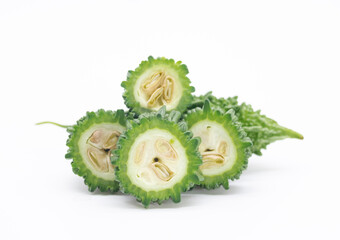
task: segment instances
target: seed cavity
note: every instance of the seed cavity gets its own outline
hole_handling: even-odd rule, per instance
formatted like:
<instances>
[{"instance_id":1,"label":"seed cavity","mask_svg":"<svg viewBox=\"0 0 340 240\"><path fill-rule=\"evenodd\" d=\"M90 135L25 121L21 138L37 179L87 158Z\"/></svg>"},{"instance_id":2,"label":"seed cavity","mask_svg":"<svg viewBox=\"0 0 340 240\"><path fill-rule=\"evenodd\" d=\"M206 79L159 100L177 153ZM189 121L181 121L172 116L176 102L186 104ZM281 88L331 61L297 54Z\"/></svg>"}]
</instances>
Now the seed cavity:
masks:
<instances>
[{"instance_id":1,"label":"seed cavity","mask_svg":"<svg viewBox=\"0 0 340 240\"><path fill-rule=\"evenodd\" d=\"M116 144L120 135L121 134L117 131L113 131L109 136L103 146L104 149L110 149L110 150L116 147Z\"/></svg>"},{"instance_id":2,"label":"seed cavity","mask_svg":"<svg viewBox=\"0 0 340 240\"><path fill-rule=\"evenodd\" d=\"M87 150L87 154L91 164L97 171L104 172L112 172L114 168L110 161L111 154L111 150L115 149L119 137L121 133L117 131L102 129L96 129L92 134L87 141L88 146Z\"/></svg>"},{"instance_id":3,"label":"seed cavity","mask_svg":"<svg viewBox=\"0 0 340 240\"><path fill-rule=\"evenodd\" d=\"M87 151L88 156L92 164L98 171L103 172L109 172L110 166L109 168L110 160L109 155L105 152L93 147L89 147Z\"/></svg>"},{"instance_id":4,"label":"seed cavity","mask_svg":"<svg viewBox=\"0 0 340 240\"><path fill-rule=\"evenodd\" d=\"M146 142L143 142L138 145L134 160L135 163L137 164L141 163L141 161L143 157L145 149L145 146Z\"/></svg>"},{"instance_id":5,"label":"seed cavity","mask_svg":"<svg viewBox=\"0 0 340 240\"><path fill-rule=\"evenodd\" d=\"M154 172L158 178L164 181L170 181L173 177L175 175L174 172L171 171L169 167L164 164L160 162L155 162L151 164L151 167Z\"/></svg>"},{"instance_id":6,"label":"seed cavity","mask_svg":"<svg viewBox=\"0 0 340 240\"><path fill-rule=\"evenodd\" d=\"M142 83L141 88L141 89L145 94L145 96L147 100L147 104L149 107L160 106L171 102L173 96L174 86L174 79L169 75L167 75L164 71L160 71L153 74Z\"/></svg>"},{"instance_id":7,"label":"seed cavity","mask_svg":"<svg viewBox=\"0 0 340 240\"><path fill-rule=\"evenodd\" d=\"M150 97L148 101L147 102L148 106L152 107L153 106L154 106L158 99L162 96L164 87L159 87L161 88L156 89Z\"/></svg>"},{"instance_id":8,"label":"seed cavity","mask_svg":"<svg viewBox=\"0 0 340 240\"><path fill-rule=\"evenodd\" d=\"M172 97L174 85L174 80L169 76L168 75L165 79L164 84L164 97L163 95L164 100L168 103L170 102Z\"/></svg>"},{"instance_id":9,"label":"seed cavity","mask_svg":"<svg viewBox=\"0 0 340 240\"><path fill-rule=\"evenodd\" d=\"M120 135L120 132L116 131L111 131L100 129L94 131L87 141L87 143L99 149L110 149L114 148L117 142Z\"/></svg>"},{"instance_id":10,"label":"seed cavity","mask_svg":"<svg viewBox=\"0 0 340 240\"><path fill-rule=\"evenodd\" d=\"M157 139L155 143L155 148L158 153L164 157L171 159L177 159L177 154L176 152L169 142L164 139Z\"/></svg>"},{"instance_id":11,"label":"seed cavity","mask_svg":"<svg viewBox=\"0 0 340 240\"><path fill-rule=\"evenodd\" d=\"M144 82L141 87L142 87L142 90L149 95L152 95L153 92L162 85L165 77L165 73L163 72L157 72L159 73L154 73L151 77Z\"/></svg>"},{"instance_id":12,"label":"seed cavity","mask_svg":"<svg viewBox=\"0 0 340 240\"><path fill-rule=\"evenodd\" d=\"M223 141L221 141L218 147L218 152L223 155L226 155L227 154L228 146L227 142Z\"/></svg>"},{"instance_id":13,"label":"seed cavity","mask_svg":"<svg viewBox=\"0 0 340 240\"><path fill-rule=\"evenodd\" d=\"M219 167L223 165L225 161L225 160L224 156L218 153L203 153L202 156L203 163L200 168L202 169L206 169Z\"/></svg>"},{"instance_id":14,"label":"seed cavity","mask_svg":"<svg viewBox=\"0 0 340 240\"><path fill-rule=\"evenodd\" d=\"M100 141L102 137L103 133L103 131L97 130L95 131L94 131L88 140L89 141L94 144L98 144Z\"/></svg>"},{"instance_id":15,"label":"seed cavity","mask_svg":"<svg viewBox=\"0 0 340 240\"><path fill-rule=\"evenodd\" d=\"M206 126L206 137L202 138L205 145L203 152L201 152L203 164L200 167L201 170L206 169L218 168L221 167L227 162L228 158L227 159L228 153L228 143L224 140L217 141L213 138L212 131L211 132L212 128L210 125Z\"/></svg>"}]
</instances>

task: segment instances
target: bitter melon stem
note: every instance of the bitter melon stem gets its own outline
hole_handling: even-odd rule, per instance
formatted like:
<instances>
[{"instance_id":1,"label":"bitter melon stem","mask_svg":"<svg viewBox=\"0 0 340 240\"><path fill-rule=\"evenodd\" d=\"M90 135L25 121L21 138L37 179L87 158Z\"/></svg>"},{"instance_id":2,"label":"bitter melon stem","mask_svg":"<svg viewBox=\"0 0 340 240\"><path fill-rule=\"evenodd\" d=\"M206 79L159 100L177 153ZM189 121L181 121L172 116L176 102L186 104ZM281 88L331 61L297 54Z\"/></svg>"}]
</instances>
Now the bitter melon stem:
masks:
<instances>
[{"instance_id":1,"label":"bitter melon stem","mask_svg":"<svg viewBox=\"0 0 340 240\"><path fill-rule=\"evenodd\" d=\"M42 122L36 123L36 125L48 124L52 124L58 126L58 127L67 128L71 127L71 125L64 125L53 122L47 121Z\"/></svg>"}]
</instances>

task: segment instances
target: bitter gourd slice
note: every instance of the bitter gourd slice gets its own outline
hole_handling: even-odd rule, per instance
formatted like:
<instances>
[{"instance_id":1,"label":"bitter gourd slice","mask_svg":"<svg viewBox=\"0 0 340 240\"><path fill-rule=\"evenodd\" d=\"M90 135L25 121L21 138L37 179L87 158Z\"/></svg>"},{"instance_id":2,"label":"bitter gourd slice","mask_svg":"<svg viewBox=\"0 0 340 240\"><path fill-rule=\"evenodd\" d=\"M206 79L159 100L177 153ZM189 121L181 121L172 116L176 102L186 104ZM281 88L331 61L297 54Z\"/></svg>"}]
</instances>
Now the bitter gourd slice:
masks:
<instances>
[{"instance_id":1,"label":"bitter gourd slice","mask_svg":"<svg viewBox=\"0 0 340 240\"><path fill-rule=\"evenodd\" d=\"M119 184L116 180L114 171L114 167L111 162L112 150L115 150L119 136L126 130L126 117L123 110L119 110L115 112L109 111L105 111L101 109L96 112L87 112L84 117L77 121L76 125L67 128L67 130L70 134L68 140L67 139L68 152L65 157L73 160L71 164L74 173L84 178L85 183L88 187L89 191L94 191L97 187L101 191L105 192L108 191L115 192L119 190Z\"/></svg>"},{"instance_id":2,"label":"bitter gourd slice","mask_svg":"<svg viewBox=\"0 0 340 240\"><path fill-rule=\"evenodd\" d=\"M261 150L266 148L269 144L278 140L289 138L303 139L302 135L292 130L279 125L276 121L260 113L260 110L254 111L251 106L245 103L239 104L237 98L238 97L221 98L217 98L212 95L210 91L206 94L201 96L194 96L193 101L188 108L189 110L198 107L202 107L205 100L209 100L212 108L224 112L226 112L231 109L235 110L235 114L238 118L238 121L242 124L243 128L247 135L253 142L252 152L257 155L262 155Z\"/></svg>"},{"instance_id":3,"label":"bitter gourd slice","mask_svg":"<svg viewBox=\"0 0 340 240\"><path fill-rule=\"evenodd\" d=\"M208 99L206 100L202 109L198 108L190 111L186 114L185 119L188 125L190 131L192 131L194 136L197 136L201 138L201 142L199 149L204 163L200 167L204 180L199 184L208 189L212 189L222 185L225 189L229 189L228 180L232 180L237 179L245 168L247 167L248 159L251 154L251 140L246 135L240 124L238 122L233 110L230 110L225 113L221 113L220 111L211 109Z\"/></svg>"},{"instance_id":4,"label":"bitter gourd slice","mask_svg":"<svg viewBox=\"0 0 340 240\"><path fill-rule=\"evenodd\" d=\"M181 115L175 110L166 115L164 106L156 113L141 114L138 120L131 121L128 125L127 131L121 135L112 159L112 163L117 166L116 173L117 178L120 183L120 189L125 193L134 195L146 208L152 202L157 202L160 204L165 200L171 198L175 203L180 202L180 193L188 190L200 182L199 167L202 162L201 157L198 151L198 146L200 142L199 138L192 138L192 133L187 131L186 123L177 122Z\"/></svg>"},{"instance_id":5,"label":"bitter gourd slice","mask_svg":"<svg viewBox=\"0 0 340 240\"><path fill-rule=\"evenodd\" d=\"M140 114L144 112L157 111L165 104L167 111L176 110L180 112L184 112L192 100L192 94L195 90L194 87L190 86L190 79L186 76L188 72L187 66L181 63L180 61L176 62L172 59L160 58L154 58L150 56L147 61L142 61L140 65L133 71L128 71L127 80L122 82L121 86L125 89L123 96L126 105L135 112Z\"/></svg>"}]
</instances>

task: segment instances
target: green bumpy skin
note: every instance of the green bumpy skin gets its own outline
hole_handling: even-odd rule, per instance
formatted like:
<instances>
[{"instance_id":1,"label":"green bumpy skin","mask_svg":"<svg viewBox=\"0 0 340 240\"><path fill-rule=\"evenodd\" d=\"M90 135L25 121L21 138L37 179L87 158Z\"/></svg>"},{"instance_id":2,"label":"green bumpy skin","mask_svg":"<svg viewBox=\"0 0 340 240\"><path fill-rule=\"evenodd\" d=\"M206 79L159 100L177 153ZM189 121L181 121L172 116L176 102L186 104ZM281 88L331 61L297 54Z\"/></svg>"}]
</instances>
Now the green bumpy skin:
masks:
<instances>
[{"instance_id":1,"label":"green bumpy skin","mask_svg":"<svg viewBox=\"0 0 340 240\"><path fill-rule=\"evenodd\" d=\"M228 180L238 179L244 169L246 169L251 152L252 142L246 135L232 109L224 113L217 110L212 110L209 102L207 99L202 108L197 108L189 111L185 116L185 120L187 123L189 128L193 133L193 135L201 137L201 143L199 150L203 158L203 163L200 168L204 178L204 180L199 184L203 187L209 189L213 189L222 185L225 189L229 188Z\"/></svg>"},{"instance_id":2,"label":"green bumpy skin","mask_svg":"<svg viewBox=\"0 0 340 240\"><path fill-rule=\"evenodd\" d=\"M163 107L156 113L145 113L139 116L139 119L129 122L126 132L121 135L117 145L112 162L116 167L116 175L119 182L121 191L132 195L147 208L152 201L160 204L164 201L170 198L176 203L180 202L181 198L180 194L192 188L195 184L199 184L201 179L199 168L202 162L198 149L200 142L199 138L192 138L192 133L187 131L187 125L183 122L178 122L181 116L179 112L173 111L168 114L165 113L165 107Z\"/></svg>"},{"instance_id":3,"label":"green bumpy skin","mask_svg":"<svg viewBox=\"0 0 340 240\"><path fill-rule=\"evenodd\" d=\"M186 76L189 72L186 65L182 64L181 61L176 62L172 59L160 58L154 58L150 56L147 61L142 61L138 67L133 71L128 71L127 80L122 82L121 86L125 89L123 96L126 106L136 113L140 114L146 112L158 111L162 106L166 106L167 111L175 110L180 112L184 112L192 101L192 93L196 89L190 85L190 79Z\"/></svg>"},{"instance_id":4,"label":"green bumpy skin","mask_svg":"<svg viewBox=\"0 0 340 240\"><path fill-rule=\"evenodd\" d=\"M119 136L126 128L126 117L123 110L119 110L115 112L107 111L101 109L96 112L87 112L85 116L79 119L75 125L67 128L67 130L70 134L67 141L68 151L65 157L68 159L73 159L71 164L74 173L84 178L84 183L88 186L88 190L92 192L98 188L101 192L115 192L119 190L119 183L115 180L114 167L111 163L110 158L112 154L111 150L115 149Z\"/></svg>"},{"instance_id":5,"label":"green bumpy skin","mask_svg":"<svg viewBox=\"0 0 340 240\"><path fill-rule=\"evenodd\" d=\"M303 139L302 135L292 130L279 125L276 121L260 113L260 110L254 111L252 107L246 103L238 104L237 97L226 98L217 98L212 95L210 91L206 95L198 96L194 96L194 99L192 103L188 108L189 110L198 107L202 107L205 100L209 100L212 108L224 112L226 112L231 109L235 110L235 114L238 118L238 120L242 125L247 135L253 142L252 151L255 154L261 156L262 154L261 150L266 148L269 144L282 139L290 138Z\"/></svg>"}]
</instances>

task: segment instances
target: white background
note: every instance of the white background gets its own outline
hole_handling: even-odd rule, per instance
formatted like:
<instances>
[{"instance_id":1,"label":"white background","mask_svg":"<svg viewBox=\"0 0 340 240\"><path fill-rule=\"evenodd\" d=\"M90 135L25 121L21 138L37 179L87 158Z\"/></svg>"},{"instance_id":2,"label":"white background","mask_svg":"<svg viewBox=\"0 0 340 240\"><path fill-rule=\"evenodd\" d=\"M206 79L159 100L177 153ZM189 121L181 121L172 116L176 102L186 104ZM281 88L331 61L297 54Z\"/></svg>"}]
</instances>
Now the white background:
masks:
<instances>
[{"instance_id":1,"label":"white background","mask_svg":"<svg viewBox=\"0 0 340 240\"><path fill-rule=\"evenodd\" d=\"M235 1L69 1L1 1L0 6L0 184L0 239L251 239L340 239L340 233L339 114L340 48L340 2L335 0ZM146 210L130 196L88 192L81 178L73 174L69 161L64 159L67 135L66 130L49 125L35 126L36 122L50 120L71 125L88 111L95 111L100 108L115 110L124 106L120 84L126 77L127 70L135 68L150 55L173 58L187 64L192 85L196 87L196 95L212 90L217 97L239 96L240 101L245 101L285 126L300 132L306 137L303 141L289 139L271 144L261 157L251 156L248 168L239 180L230 183L230 190L217 189L212 191L196 190L183 194L181 203L175 204L169 201L160 206L154 204Z\"/></svg>"}]
</instances>

